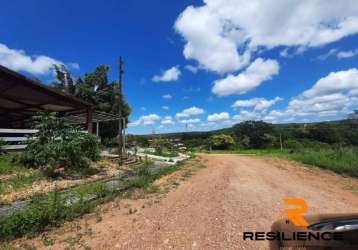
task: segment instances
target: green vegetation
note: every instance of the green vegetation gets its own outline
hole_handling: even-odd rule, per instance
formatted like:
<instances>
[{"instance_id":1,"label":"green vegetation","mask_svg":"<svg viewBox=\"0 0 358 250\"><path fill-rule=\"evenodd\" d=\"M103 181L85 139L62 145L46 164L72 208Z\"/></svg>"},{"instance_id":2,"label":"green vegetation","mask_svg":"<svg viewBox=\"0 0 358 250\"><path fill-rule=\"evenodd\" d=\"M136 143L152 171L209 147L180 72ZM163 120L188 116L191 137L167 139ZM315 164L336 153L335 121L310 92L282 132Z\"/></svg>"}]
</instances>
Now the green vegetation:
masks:
<instances>
[{"instance_id":1,"label":"green vegetation","mask_svg":"<svg viewBox=\"0 0 358 250\"><path fill-rule=\"evenodd\" d=\"M0 185L0 195L8 194L9 193L13 191L17 191L24 188L31 186L34 182L41 180L45 178L41 172L39 171L31 171L27 173L19 173L10 178L9 178L5 180L1 180Z\"/></svg>"},{"instance_id":2,"label":"green vegetation","mask_svg":"<svg viewBox=\"0 0 358 250\"><path fill-rule=\"evenodd\" d=\"M0 155L0 175L4 175L9 174L22 172L27 170L25 167L18 163L16 163L11 155L3 154L5 155Z\"/></svg>"},{"instance_id":3,"label":"green vegetation","mask_svg":"<svg viewBox=\"0 0 358 250\"><path fill-rule=\"evenodd\" d=\"M42 113L35 117L34 118L35 128L39 130L24 152L18 155L18 162L28 167L41 169L48 176L53 177L56 175L56 171L60 168L64 168L66 170L87 167L90 161L95 161L99 159L99 145L95 136L81 132L79 129L65 124L63 120L57 117L56 114L50 113Z\"/></svg>"},{"instance_id":4,"label":"green vegetation","mask_svg":"<svg viewBox=\"0 0 358 250\"><path fill-rule=\"evenodd\" d=\"M146 151L143 153L149 154L165 157L174 157L178 156L178 153L174 151L157 151L157 150L154 152Z\"/></svg>"},{"instance_id":5,"label":"green vegetation","mask_svg":"<svg viewBox=\"0 0 358 250\"><path fill-rule=\"evenodd\" d=\"M271 124L260 121L248 121L237 124L230 128L223 129L205 132L198 132L176 133L156 135L138 136L133 136L132 140L139 141L145 141L151 139L155 139L159 137L163 140L180 140L190 151L201 151L208 152L213 142L213 138L219 138L223 135L231 136L234 140L235 144L215 147L213 153L231 153L269 155L275 155L332 170L336 172L353 176L358 177L358 121L357 117L358 111L354 111L346 120L336 121L301 124L296 123L286 124ZM217 140L218 146L221 140Z\"/></svg>"},{"instance_id":6,"label":"green vegetation","mask_svg":"<svg viewBox=\"0 0 358 250\"><path fill-rule=\"evenodd\" d=\"M151 146L156 150L153 152L149 151L145 151L146 154L150 154L165 157L174 157L178 156L178 153L175 151L173 143L169 140L167 139L158 138L154 139Z\"/></svg>"},{"instance_id":7,"label":"green vegetation","mask_svg":"<svg viewBox=\"0 0 358 250\"><path fill-rule=\"evenodd\" d=\"M294 150L289 154L285 155L289 159L296 160L304 163L317 166L323 168L331 170L337 173L350 175L351 176L358 177L358 147L341 147L336 145L332 146L326 145L316 145L318 146L306 147L302 147L298 149Z\"/></svg>"},{"instance_id":8,"label":"green vegetation","mask_svg":"<svg viewBox=\"0 0 358 250\"><path fill-rule=\"evenodd\" d=\"M108 78L108 73L111 68L107 65L99 65L94 72L88 72L82 77L78 77L77 79L73 79L71 74L64 65L60 66L55 65L56 76L56 80L52 85L58 89L94 105L95 110L113 114L118 114L120 108L122 110L122 114L128 122L128 118L131 112L131 108L123 96L119 96L118 89L118 82L116 81L110 82ZM100 136L104 144L110 144L112 143L117 144L117 140L112 140L118 133L118 120L101 123Z\"/></svg>"},{"instance_id":9,"label":"green vegetation","mask_svg":"<svg viewBox=\"0 0 358 250\"><path fill-rule=\"evenodd\" d=\"M227 149L231 147L235 144L235 141L232 136L224 134L220 134L216 135L213 135L210 137L210 141L213 148L216 149Z\"/></svg>"},{"instance_id":10,"label":"green vegetation","mask_svg":"<svg viewBox=\"0 0 358 250\"><path fill-rule=\"evenodd\" d=\"M22 165L17 163L13 160L13 156L5 154L0 156L0 175L3 175L3 179L1 179L0 184L0 195L8 194L13 191L17 191L32 185L36 181L42 180L46 177L38 170L33 170L29 169Z\"/></svg>"},{"instance_id":11,"label":"green vegetation","mask_svg":"<svg viewBox=\"0 0 358 250\"><path fill-rule=\"evenodd\" d=\"M116 196L124 195L134 189L142 188L152 193L156 188L151 185L157 179L180 169L183 164L178 164L174 166L164 167L153 172L148 164L144 164L133 170L134 178L122 182L118 182L118 186L110 189L101 182L89 184L71 189L63 196L58 190L48 194L35 197L26 209L14 213L9 216L0 218L0 239L11 239L25 235L32 235L43 230L49 226L57 226L68 220L71 220L93 210L95 206L106 201L112 200ZM96 199L92 199L88 202L88 197L96 197Z\"/></svg>"}]
</instances>

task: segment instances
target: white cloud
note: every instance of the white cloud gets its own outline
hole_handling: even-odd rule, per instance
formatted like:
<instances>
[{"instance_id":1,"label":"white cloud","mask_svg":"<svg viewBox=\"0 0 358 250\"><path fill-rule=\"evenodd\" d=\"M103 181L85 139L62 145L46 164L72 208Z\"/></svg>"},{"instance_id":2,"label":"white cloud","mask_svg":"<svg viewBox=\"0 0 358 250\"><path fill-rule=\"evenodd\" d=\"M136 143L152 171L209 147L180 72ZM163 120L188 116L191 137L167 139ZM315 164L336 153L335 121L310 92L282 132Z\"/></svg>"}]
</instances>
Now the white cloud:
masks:
<instances>
[{"instance_id":1,"label":"white cloud","mask_svg":"<svg viewBox=\"0 0 358 250\"><path fill-rule=\"evenodd\" d=\"M196 119L191 119L181 120L180 123L185 124L195 124L200 122L201 120L198 118L194 118Z\"/></svg>"},{"instance_id":2,"label":"white cloud","mask_svg":"<svg viewBox=\"0 0 358 250\"><path fill-rule=\"evenodd\" d=\"M50 57L42 55L31 56L26 54L26 52L22 50L17 50L8 48L5 44L0 44L0 64L4 66L12 69L16 71L25 71L30 73L39 75L48 74L52 69L54 64L63 64L63 63Z\"/></svg>"},{"instance_id":3,"label":"white cloud","mask_svg":"<svg viewBox=\"0 0 358 250\"><path fill-rule=\"evenodd\" d=\"M225 112L220 112L222 113L215 113L208 116L207 119L210 122L215 122L229 120L230 118L230 117L229 113Z\"/></svg>"},{"instance_id":4,"label":"white cloud","mask_svg":"<svg viewBox=\"0 0 358 250\"><path fill-rule=\"evenodd\" d=\"M212 89L213 93L219 96L225 96L235 94L243 94L259 86L263 81L271 80L273 76L278 74L279 70L279 65L277 61L269 59L265 60L258 58L247 68L241 73L235 76L231 74L224 79L216 80Z\"/></svg>"},{"instance_id":5,"label":"white cloud","mask_svg":"<svg viewBox=\"0 0 358 250\"><path fill-rule=\"evenodd\" d=\"M140 125L142 121L139 119L138 120L132 121L129 123L128 122L128 127L136 127Z\"/></svg>"},{"instance_id":6,"label":"white cloud","mask_svg":"<svg viewBox=\"0 0 358 250\"><path fill-rule=\"evenodd\" d=\"M244 100L238 100L231 106L234 108L253 107L254 107L254 110L257 111L261 112L269 108L274 105L278 102L284 99L280 97L275 97L274 99L268 100L264 98L255 98Z\"/></svg>"},{"instance_id":7,"label":"white cloud","mask_svg":"<svg viewBox=\"0 0 358 250\"><path fill-rule=\"evenodd\" d=\"M80 67L78 63L67 63L67 66L72 69L76 70L80 69Z\"/></svg>"},{"instance_id":8,"label":"white cloud","mask_svg":"<svg viewBox=\"0 0 358 250\"><path fill-rule=\"evenodd\" d=\"M169 110L169 106L162 106L161 108L164 110Z\"/></svg>"},{"instance_id":9,"label":"white cloud","mask_svg":"<svg viewBox=\"0 0 358 250\"><path fill-rule=\"evenodd\" d=\"M173 96L169 94L166 94L161 97L164 99L172 99L173 97Z\"/></svg>"},{"instance_id":10,"label":"white cloud","mask_svg":"<svg viewBox=\"0 0 358 250\"><path fill-rule=\"evenodd\" d=\"M181 72L178 66L175 66L167 70L163 71L161 75L156 75L151 79L155 82L165 82L174 81L178 80L181 74Z\"/></svg>"},{"instance_id":11,"label":"white cloud","mask_svg":"<svg viewBox=\"0 0 358 250\"><path fill-rule=\"evenodd\" d=\"M182 35L186 42L183 53L186 59L195 59L201 67L221 73L235 71L243 67L249 62L252 52L260 48L269 49L280 46L297 47L300 52L307 48L320 46L331 43L358 32L358 5L356 0L329 1L325 0L305 0L297 1L277 0L274 4L269 0L203 0L204 5L196 7L190 6L183 11L175 22L175 30Z\"/></svg>"},{"instance_id":12,"label":"white cloud","mask_svg":"<svg viewBox=\"0 0 358 250\"><path fill-rule=\"evenodd\" d=\"M357 55L358 55L358 49L354 50L346 51L341 51L337 53L337 58L341 59L344 58L348 58L353 57Z\"/></svg>"},{"instance_id":13,"label":"white cloud","mask_svg":"<svg viewBox=\"0 0 358 250\"><path fill-rule=\"evenodd\" d=\"M145 125L150 125L154 124L162 118L159 115L155 114L148 114L150 115L145 115L138 117L140 118L134 121L129 123L128 125L132 127L134 126L138 126L142 124L143 123Z\"/></svg>"},{"instance_id":14,"label":"white cloud","mask_svg":"<svg viewBox=\"0 0 358 250\"><path fill-rule=\"evenodd\" d=\"M344 71L332 72L326 76L320 79L314 84L312 88L308 89L298 96L294 97L289 103L286 109L282 110L273 110L264 118L268 120L273 120L292 119L297 117L312 116L316 117L329 116L333 116L339 114L345 114L358 106L358 70L354 68Z\"/></svg>"},{"instance_id":15,"label":"white cloud","mask_svg":"<svg viewBox=\"0 0 358 250\"><path fill-rule=\"evenodd\" d=\"M186 65L185 68L186 69L191 72L195 74L198 72L199 68L196 66L190 65Z\"/></svg>"},{"instance_id":16,"label":"white cloud","mask_svg":"<svg viewBox=\"0 0 358 250\"><path fill-rule=\"evenodd\" d=\"M140 120L141 119L143 121L144 125L154 124L157 121L161 119L161 117L159 115L155 114L148 114L150 115L141 116Z\"/></svg>"},{"instance_id":17,"label":"white cloud","mask_svg":"<svg viewBox=\"0 0 358 250\"><path fill-rule=\"evenodd\" d=\"M176 123L172 120L174 119L170 116L165 116L161 122L162 125L173 125Z\"/></svg>"},{"instance_id":18,"label":"white cloud","mask_svg":"<svg viewBox=\"0 0 358 250\"><path fill-rule=\"evenodd\" d=\"M204 109L199 108L194 106L195 107L191 107L183 110L183 111L176 114L176 117L179 118L187 117L195 115L203 114L205 112Z\"/></svg>"},{"instance_id":19,"label":"white cloud","mask_svg":"<svg viewBox=\"0 0 358 250\"><path fill-rule=\"evenodd\" d=\"M232 119L236 122L248 121L249 120L261 120L262 118L262 114L255 111L253 111L241 110L239 114L238 115L234 115Z\"/></svg>"},{"instance_id":20,"label":"white cloud","mask_svg":"<svg viewBox=\"0 0 358 250\"><path fill-rule=\"evenodd\" d=\"M329 57L334 56L338 58L339 59L344 59L353 57L357 55L358 55L358 49L354 50L342 51L337 50L339 49L331 49L325 54L319 56L318 59L323 60L327 59Z\"/></svg>"}]
</instances>

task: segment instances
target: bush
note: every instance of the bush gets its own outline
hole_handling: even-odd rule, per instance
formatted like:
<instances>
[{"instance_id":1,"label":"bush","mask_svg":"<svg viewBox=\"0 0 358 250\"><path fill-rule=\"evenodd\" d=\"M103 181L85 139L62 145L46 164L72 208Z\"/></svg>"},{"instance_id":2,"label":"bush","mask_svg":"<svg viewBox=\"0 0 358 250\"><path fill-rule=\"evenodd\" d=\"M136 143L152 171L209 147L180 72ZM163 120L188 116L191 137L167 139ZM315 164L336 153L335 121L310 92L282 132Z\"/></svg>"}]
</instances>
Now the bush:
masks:
<instances>
[{"instance_id":1,"label":"bush","mask_svg":"<svg viewBox=\"0 0 358 250\"><path fill-rule=\"evenodd\" d=\"M34 118L35 122L35 126L39 131L23 153L18 156L18 161L26 166L43 169L50 174L59 168L75 168L87 166L90 161L95 161L99 159L99 144L95 136L81 132L78 128L71 126L65 124L62 119L58 118L54 113L44 113Z\"/></svg>"},{"instance_id":2,"label":"bush","mask_svg":"<svg viewBox=\"0 0 358 250\"><path fill-rule=\"evenodd\" d=\"M222 149L227 149L234 145L235 143L234 138L233 140L232 136L224 134L217 134L219 135L214 135L210 137L211 145L212 143L213 148Z\"/></svg>"},{"instance_id":3,"label":"bush","mask_svg":"<svg viewBox=\"0 0 358 250\"><path fill-rule=\"evenodd\" d=\"M272 136L268 136L268 135L273 133L273 126L270 124L260 121L247 121L234 125L233 127L233 131L236 137L239 141L243 141L245 142L240 144L245 147L248 148L263 148L271 144L273 139Z\"/></svg>"}]
</instances>

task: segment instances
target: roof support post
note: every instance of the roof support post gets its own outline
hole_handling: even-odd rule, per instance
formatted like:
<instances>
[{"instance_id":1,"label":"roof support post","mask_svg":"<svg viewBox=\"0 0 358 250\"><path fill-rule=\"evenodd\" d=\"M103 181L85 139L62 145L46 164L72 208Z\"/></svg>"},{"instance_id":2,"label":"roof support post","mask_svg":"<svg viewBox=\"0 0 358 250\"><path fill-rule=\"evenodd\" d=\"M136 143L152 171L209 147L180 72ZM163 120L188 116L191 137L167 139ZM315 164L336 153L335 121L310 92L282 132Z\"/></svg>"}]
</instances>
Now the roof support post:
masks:
<instances>
[{"instance_id":1,"label":"roof support post","mask_svg":"<svg viewBox=\"0 0 358 250\"><path fill-rule=\"evenodd\" d=\"M99 124L101 123L97 122L96 125L96 136L99 137Z\"/></svg>"},{"instance_id":2,"label":"roof support post","mask_svg":"<svg viewBox=\"0 0 358 250\"><path fill-rule=\"evenodd\" d=\"M93 115L93 109L91 108L89 108L87 109L86 124L87 127L88 133L92 134L93 132L93 121L92 123Z\"/></svg>"}]
</instances>

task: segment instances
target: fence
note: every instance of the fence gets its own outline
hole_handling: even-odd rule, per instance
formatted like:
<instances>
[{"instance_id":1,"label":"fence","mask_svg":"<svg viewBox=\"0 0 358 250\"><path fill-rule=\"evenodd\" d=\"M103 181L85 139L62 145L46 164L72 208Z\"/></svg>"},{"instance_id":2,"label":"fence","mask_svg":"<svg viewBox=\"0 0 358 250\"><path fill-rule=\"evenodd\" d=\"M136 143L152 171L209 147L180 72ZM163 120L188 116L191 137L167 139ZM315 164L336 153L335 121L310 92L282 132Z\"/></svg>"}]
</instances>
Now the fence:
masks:
<instances>
[{"instance_id":1,"label":"fence","mask_svg":"<svg viewBox=\"0 0 358 250\"><path fill-rule=\"evenodd\" d=\"M4 129L0 128L0 140L4 141L7 144L1 148L5 149L3 150L21 150L26 148L27 146L27 140L39 130L29 129Z\"/></svg>"}]
</instances>

